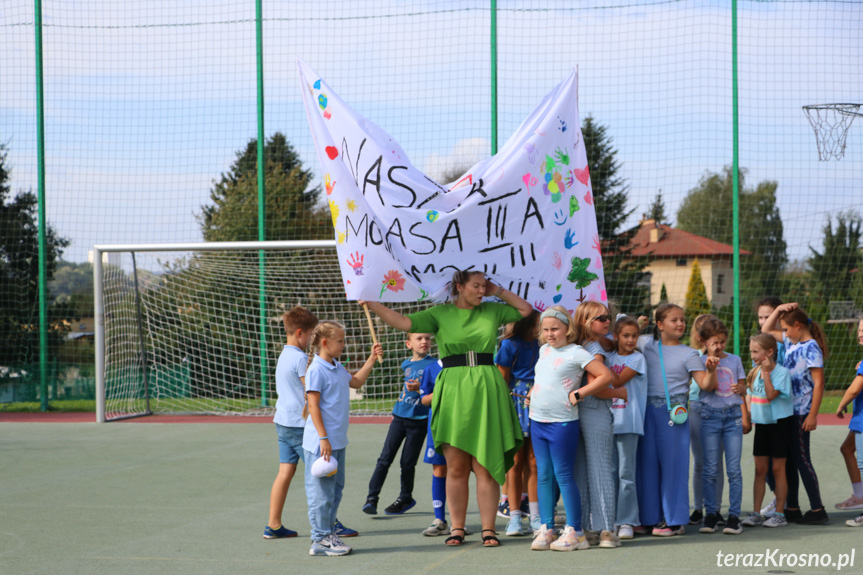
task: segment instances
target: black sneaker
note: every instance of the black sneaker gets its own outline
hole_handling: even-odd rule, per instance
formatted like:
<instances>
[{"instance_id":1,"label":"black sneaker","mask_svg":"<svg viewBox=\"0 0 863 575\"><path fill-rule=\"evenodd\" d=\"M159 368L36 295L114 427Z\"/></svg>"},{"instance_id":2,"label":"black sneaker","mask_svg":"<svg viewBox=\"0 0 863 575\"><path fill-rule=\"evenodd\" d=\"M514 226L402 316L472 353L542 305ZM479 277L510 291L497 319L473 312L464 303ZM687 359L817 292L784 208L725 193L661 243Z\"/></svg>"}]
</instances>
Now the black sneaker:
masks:
<instances>
[{"instance_id":1,"label":"black sneaker","mask_svg":"<svg viewBox=\"0 0 863 575\"><path fill-rule=\"evenodd\" d=\"M744 531L740 521L738 517L734 515L730 515L727 520L725 528L723 530L723 534L740 534Z\"/></svg>"},{"instance_id":2,"label":"black sneaker","mask_svg":"<svg viewBox=\"0 0 863 575\"><path fill-rule=\"evenodd\" d=\"M705 533L714 533L716 530L718 519L718 514L709 514L704 517L702 525L698 532Z\"/></svg>"},{"instance_id":3,"label":"black sneaker","mask_svg":"<svg viewBox=\"0 0 863 575\"><path fill-rule=\"evenodd\" d=\"M802 519L803 515L799 509L791 509L785 508L785 514L786 520L790 523L797 523Z\"/></svg>"},{"instance_id":4,"label":"black sneaker","mask_svg":"<svg viewBox=\"0 0 863 575\"><path fill-rule=\"evenodd\" d=\"M399 515L404 513L416 505L416 501L412 498L404 499L400 497L389 506L385 508L385 514L390 515Z\"/></svg>"},{"instance_id":5,"label":"black sneaker","mask_svg":"<svg viewBox=\"0 0 863 575\"><path fill-rule=\"evenodd\" d=\"M377 509L378 499L375 497L368 497L365 503L362 508L363 512L370 515L377 515Z\"/></svg>"},{"instance_id":6,"label":"black sneaker","mask_svg":"<svg viewBox=\"0 0 863 575\"><path fill-rule=\"evenodd\" d=\"M689 523L691 525L695 525L700 524L703 520L703 514L701 509L697 509L690 514Z\"/></svg>"},{"instance_id":7,"label":"black sneaker","mask_svg":"<svg viewBox=\"0 0 863 575\"><path fill-rule=\"evenodd\" d=\"M726 521L723 517L720 512L716 512L717 520L717 526L724 526L726 525Z\"/></svg>"},{"instance_id":8,"label":"black sneaker","mask_svg":"<svg viewBox=\"0 0 863 575\"><path fill-rule=\"evenodd\" d=\"M528 498L523 498L521 501L520 506L520 510L523 516L527 517L530 515L529 502Z\"/></svg>"},{"instance_id":9,"label":"black sneaker","mask_svg":"<svg viewBox=\"0 0 863 575\"><path fill-rule=\"evenodd\" d=\"M820 511L814 511L810 510L806 512L798 522L799 524L808 525L820 525L827 524L829 520L826 510L822 508Z\"/></svg>"}]
</instances>

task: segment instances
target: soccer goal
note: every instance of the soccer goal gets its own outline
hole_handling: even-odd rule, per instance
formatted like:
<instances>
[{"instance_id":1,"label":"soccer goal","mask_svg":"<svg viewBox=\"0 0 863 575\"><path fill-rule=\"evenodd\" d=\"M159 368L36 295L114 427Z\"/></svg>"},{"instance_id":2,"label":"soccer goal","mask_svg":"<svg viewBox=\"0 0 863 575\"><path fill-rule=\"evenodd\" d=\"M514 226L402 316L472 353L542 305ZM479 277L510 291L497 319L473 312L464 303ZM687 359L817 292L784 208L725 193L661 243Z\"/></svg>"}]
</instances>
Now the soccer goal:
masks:
<instances>
[{"instance_id":1,"label":"soccer goal","mask_svg":"<svg viewBox=\"0 0 863 575\"><path fill-rule=\"evenodd\" d=\"M334 319L346 324L348 344L342 360L349 370L358 369L367 356L372 343L365 314L357 302L346 302L334 241L248 242L125 245L98 245L94 247L96 330L97 422L154 414L188 414L259 415L272 413L275 403L275 366L285 341L282 313L295 305L304 305L322 319ZM407 356L403 334L377 322L376 331L385 349L385 359L358 393L352 395L351 412L357 416L389 413L404 379L399 366ZM419 304L399 304L394 307L405 314L421 308Z\"/></svg>"}]
</instances>

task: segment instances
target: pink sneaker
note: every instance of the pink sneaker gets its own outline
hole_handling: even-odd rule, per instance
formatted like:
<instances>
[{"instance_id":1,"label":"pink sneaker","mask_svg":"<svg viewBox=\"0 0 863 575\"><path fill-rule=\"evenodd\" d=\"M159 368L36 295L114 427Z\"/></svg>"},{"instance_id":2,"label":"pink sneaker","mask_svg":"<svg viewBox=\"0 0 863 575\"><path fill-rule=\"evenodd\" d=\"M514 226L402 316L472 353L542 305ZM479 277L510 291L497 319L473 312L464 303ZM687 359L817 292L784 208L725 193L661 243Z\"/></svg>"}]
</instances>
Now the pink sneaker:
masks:
<instances>
[{"instance_id":1,"label":"pink sneaker","mask_svg":"<svg viewBox=\"0 0 863 575\"><path fill-rule=\"evenodd\" d=\"M835 508L841 510L848 510L863 509L863 498L859 498L853 495L849 497L849 498L842 502L835 504Z\"/></svg>"},{"instance_id":2,"label":"pink sneaker","mask_svg":"<svg viewBox=\"0 0 863 575\"><path fill-rule=\"evenodd\" d=\"M555 529L549 529L544 523L534 534L534 538L531 545L531 550L548 550L553 542L555 541Z\"/></svg>"}]
</instances>

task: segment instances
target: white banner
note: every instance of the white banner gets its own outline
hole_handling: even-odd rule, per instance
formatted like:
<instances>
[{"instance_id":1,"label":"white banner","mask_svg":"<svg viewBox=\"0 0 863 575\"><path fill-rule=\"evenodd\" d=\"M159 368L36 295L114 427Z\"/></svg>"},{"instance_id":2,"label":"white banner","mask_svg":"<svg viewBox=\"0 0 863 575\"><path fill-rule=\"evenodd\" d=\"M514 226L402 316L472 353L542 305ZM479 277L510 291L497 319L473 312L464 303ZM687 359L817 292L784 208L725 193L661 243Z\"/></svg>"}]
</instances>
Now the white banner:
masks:
<instances>
[{"instance_id":1,"label":"white banner","mask_svg":"<svg viewBox=\"0 0 863 575\"><path fill-rule=\"evenodd\" d=\"M496 282L522 296L539 309L559 303L572 310L583 300L607 300L590 178L578 113L576 71L552 90L512 136L498 154L479 163L453 184L439 185L413 166L402 148L384 130L355 112L304 62L297 62L309 122L322 168L347 299L392 302L447 300L447 284L456 269L483 271Z\"/></svg>"}]
</instances>

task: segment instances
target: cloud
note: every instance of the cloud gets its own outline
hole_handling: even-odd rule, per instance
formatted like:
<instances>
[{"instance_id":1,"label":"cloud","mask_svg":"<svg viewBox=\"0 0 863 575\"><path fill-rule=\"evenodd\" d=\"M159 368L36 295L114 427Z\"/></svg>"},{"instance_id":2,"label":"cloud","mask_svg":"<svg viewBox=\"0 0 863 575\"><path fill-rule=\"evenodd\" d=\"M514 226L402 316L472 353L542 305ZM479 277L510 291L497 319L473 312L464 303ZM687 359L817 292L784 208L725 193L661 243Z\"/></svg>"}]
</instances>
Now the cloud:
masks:
<instances>
[{"instance_id":1,"label":"cloud","mask_svg":"<svg viewBox=\"0 0 863 575\"><path fill-rule=\"evenodd\" d=\"M450 153L444 154L433 153L426 157L422 164L422 171L431 178L439 181L446 175L451 175L452 171L458 169L463 173L476 163L490 155L491 144L487 138L474 137L457 140Z\"/></svg>"}]
</instances>

